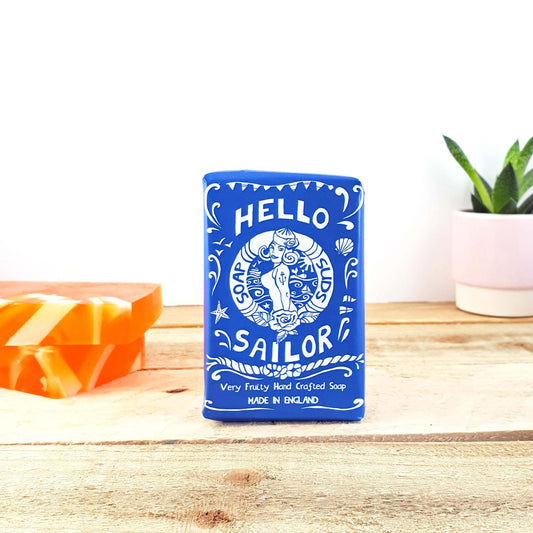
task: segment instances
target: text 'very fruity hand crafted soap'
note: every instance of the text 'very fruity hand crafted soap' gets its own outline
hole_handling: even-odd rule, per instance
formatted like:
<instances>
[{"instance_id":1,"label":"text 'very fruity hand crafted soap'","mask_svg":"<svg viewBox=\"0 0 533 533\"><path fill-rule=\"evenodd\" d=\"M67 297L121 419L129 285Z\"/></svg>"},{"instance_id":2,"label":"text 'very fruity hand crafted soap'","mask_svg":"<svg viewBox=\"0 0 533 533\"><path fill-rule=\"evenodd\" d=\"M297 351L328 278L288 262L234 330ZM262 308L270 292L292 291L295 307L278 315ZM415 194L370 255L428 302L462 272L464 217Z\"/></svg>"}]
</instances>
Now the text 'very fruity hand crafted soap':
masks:
<instances>
[{"instance_id":1,"label":"text 'very fruity hand crafted soap'","mask_svg":"<svg viewBox=\"0 0 533 533\"><path fill-rule=\"evenodd\" d=\"M326 420L360 420L364 413L364 349L363 216L364 192L360 182L354 178L336 176L237 171L209 173L204 179L205 261L205 393L203 415L208 418L223 420L294 420L303 419Z\"/></svg>"},{"instance_id":2,"label":"text 'very fruity hand crafted soap'","mask_svg":"<svg viewBox=\"0 0 533 533\"><path fill-rule=\"evenodd\" d=\"M144 334L158 318L162 309L161 286L154 284L119 283L0 282L0 387L56 398L68 397L91 389L145 366Z\"/></svg>"}]
</instances>

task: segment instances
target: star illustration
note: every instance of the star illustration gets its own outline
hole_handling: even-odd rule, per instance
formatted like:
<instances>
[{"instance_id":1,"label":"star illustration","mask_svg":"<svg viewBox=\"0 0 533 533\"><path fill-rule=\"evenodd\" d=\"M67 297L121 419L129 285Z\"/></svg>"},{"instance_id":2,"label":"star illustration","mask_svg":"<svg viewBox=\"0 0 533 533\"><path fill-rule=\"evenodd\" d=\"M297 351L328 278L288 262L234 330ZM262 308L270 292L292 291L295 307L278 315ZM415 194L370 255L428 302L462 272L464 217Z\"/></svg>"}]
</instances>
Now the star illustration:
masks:
<instances>
[{"instance_id":1,"label":"star illustration","mask_svg":"<svg viewBox=\"0 0 533 533\"><path fill-rule=\"evenodd\" d=\"M215 324L217 324L220 319L223 318L229 319L229 317L226 312L226 311L228 307L224 308L221 308L220 300L219 302L218 300L217 309L211 312L211 314L215 315Z\"/></svg>"}]
</instances>

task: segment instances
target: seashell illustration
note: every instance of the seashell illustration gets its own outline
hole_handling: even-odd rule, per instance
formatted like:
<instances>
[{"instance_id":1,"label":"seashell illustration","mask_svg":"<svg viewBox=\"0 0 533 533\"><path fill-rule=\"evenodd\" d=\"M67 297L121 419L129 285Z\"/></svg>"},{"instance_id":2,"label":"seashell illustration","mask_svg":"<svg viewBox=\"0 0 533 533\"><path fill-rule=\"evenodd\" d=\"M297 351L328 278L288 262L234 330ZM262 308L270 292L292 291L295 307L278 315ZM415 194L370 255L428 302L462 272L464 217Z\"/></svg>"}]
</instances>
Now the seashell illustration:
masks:
<instances>
[{"instance_id":1,"label":"seashell illustration","mask_svg":"<svg viewBox=\"0 0 533 533\"><path fill-rule=\"evenodd\" d=\"M349 254L353 249L354 248L354 244L352 240L348 238L341 238L336 241L335 251L345 256Z\"/></svg>"}]
</instances>

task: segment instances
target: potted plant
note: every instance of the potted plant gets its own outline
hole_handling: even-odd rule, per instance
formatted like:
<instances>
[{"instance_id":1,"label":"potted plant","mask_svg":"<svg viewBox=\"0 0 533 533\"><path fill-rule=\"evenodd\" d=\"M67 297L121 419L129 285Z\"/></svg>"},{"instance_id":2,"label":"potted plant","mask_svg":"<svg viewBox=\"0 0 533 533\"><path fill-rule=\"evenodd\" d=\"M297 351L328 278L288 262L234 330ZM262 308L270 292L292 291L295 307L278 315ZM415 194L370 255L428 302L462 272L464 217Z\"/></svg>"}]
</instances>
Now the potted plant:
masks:
<instances>
[{"instance_id":1,"label":"potted plant","mask_svg":"<svg viewBox=\"0 0 533 533\"><path fill-rule=\"evenodd\" d=\"M502 170L491 187L473 167L458 144L450 138L443 136L451 154L467 174L474 184L474 191L471 196L472 210L455 212L453 216L452 243L452 269L456 287L456 304L460 309L477 314L508 317L533 316L533 194L527 194L533 185L533 170L526 170L533 153L533 137L521 149L518 140L513 144L506 155Z\"/></svg>"}]
</instances>

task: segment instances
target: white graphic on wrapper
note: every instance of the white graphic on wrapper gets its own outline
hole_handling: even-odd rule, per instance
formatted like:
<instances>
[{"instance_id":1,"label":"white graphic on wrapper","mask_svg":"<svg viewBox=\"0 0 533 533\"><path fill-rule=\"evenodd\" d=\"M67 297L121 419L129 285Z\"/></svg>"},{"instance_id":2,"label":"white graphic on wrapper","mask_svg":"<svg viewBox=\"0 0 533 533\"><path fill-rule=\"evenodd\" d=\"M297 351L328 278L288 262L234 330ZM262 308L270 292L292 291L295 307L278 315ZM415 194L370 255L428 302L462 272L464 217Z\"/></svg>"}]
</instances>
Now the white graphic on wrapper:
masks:
<instances>
[{"instance_id":1,"label":"white graphic on wrapper","mask_svg":"<svg viewBox=\"0 0 533 533\"><path fill-rule=\"evenodd\" d=\"M262 407L244 408L236 408L232 409L224 408L218 408L212 407L213 401L211 400L206 399L204 403L204 407L211 410L215 411L224 412L233 412L246 411L269 410L274 410L271 408Z\"/></svg>"},{"instance_id":2,"label":"white graphic on wrapper","mask_svg":"<svg viewBox=\"0 0 533 533\"><path fill-rule=\"evenodd\" d=\"M353 304L356 300L356 299L346 294L343 298L343 305L339 305L339 313L340 315L350 313L354 311L354 309L355 308L347 306Z\"/></svg>"},{"instance_id":3,"label":"white graphic on wrapper","mask_svg":"<svg viewBox=\"0 0 533 533\"><path fill-rule=\"evenodd\" d=\"M337 340L341 341L339 342L344 342L348 336L350 332L350 327L349 329L348 325L350 322L350 318L348 317L343 317L341 320L339 327L338 336Z\"/></svg>"},{"instance_id":4,"label":"white graphic on wrapper","mask_svg":"<svg viewBox=\"0 0 533 533\"><path fill-rule=\"evenodd\" d=\"M316 405L303 407L302 409L324 409L338 411L348 411L360 408L364 405L364 400L361 398L357 398L353 400L354 407L344 408L342 408L326 406Z\"/></svg>"},{"instance_id":5,"label":"white graphic on wrapper","mask_svg":"<svg viewBox=\"0 0 533 533\"><path fill-rule=\"evenodd\" d=\"M356 214L362 208L364 200L364 191L361 185L355 185L352 190L359 195L358 204L354 211L347 215L343 217L342 221L337 223L345 226L347 230L354 230L354 223L350 220L348 220ZM344 202L343 213L347 210L349 202L349 193L345 189L341 187L337 187L335 192L338 196L342 196L344 198Z\"/></svg>"},{"instance_id":6,"label":"white graphic on wrapper","mask_svg":"<svg viewBox=\"0 0 533 533\"><path fill-rule=\"evenodd\" d=\"M307 191L313 183L318 191L324 186L330 191L335 189L335 194L342 197L344 201L343 206L343 214L348 210L350 202L350 193L344 188L339 186L336 188L332 185L316 180L299 180L293 182L275 185L270 185L253 182L246 182L240 181L228 182L228 186L233 190L239 185L243 192L250 186L254 191L261 190L267 191L270 189L276 189L281 192L284 188L288 187L294 192L301 183ZM364 191L362 185L353 185L352 190L357 196L357 204L354 210L342 218L337 224L345 226L347 230L353 230L355 226L350 219L361 210L364 202Z\"/></svg>"},{"instance_id":7,"label":"white graphic on wrapper","mask_svg":"<svg viewBox=\"0 0 533 533\"><path fill-rule=\"evenodd\" d=\"M351 252L352 252L354 248L354 244L352 240L348 238L341 238L336 241L335 251L340 254L346 256Z\"/></svg>"},{"instance_id":8,"label":"white graphic on wrapper","mask_svg":"<svg viewBox=\"0 0 533 533\"><path fill-rule=\"evenodd\" d=\"M245 182L241 181L229 182L228 185L233 191L238 184L241 188L241 191L245 191L247 187L251 186L255 192L257 189L263 190L276 189L281 192L284 188L288 187L294 191L301 183L307 191L311 184L315 184L317 191L324 187L328 188L329 190L333 190L335 186L316 180L301 180L288 183L273 185L262 184L253 182Z\"/></svg>"},{"instance_id":9,"label":"white graphic on wrapper","mask_svg":"<svg viewBox=\"0 0 533 533\"><path fill-rule=\"evenodd\" d=\"M208 257L208 261L210 262L214 262L215 266L215 270L210 270L209 274L208 275L209 279L213 279L214 283L212 289L211 294L213 294L220 278L221 268L220 262L217 256L211 253Z\"/></svg>"},{"instance_id":10,"label":"white graphic on wrapper","mask_svg":"<svg viewBox=\"0 0 533 533\"><path fill-rule=\"evenodd\" d=\"M230 249L233 243L232 241L228 243L224 243L224 242L226 239L225 237L218 241L214 241L213 244L218 246L222 246L222 245ZM219 256L220 255L221 255L224 250L222 249L220 250L216 250Z\"/></svg>"},{"instance_id":11,"label":"white graphic on wrapper","mask_svg":"<svg viewBox=\"0 0 533 533\"><path fill-rule=\"evenodd\" d=\"M276 340L279 344L290 335L296 335L299 325L314 322L322 311L328 306L333 290L333 269L329 258L319 245L309 237L285 228L281 228L275 231L268 231L255 236L239 251L230 271L230 288L234 302L243 315L260 326L269 328L277 333Z\"/></svg>"},{"instance_id":12,"label":"white graphic on wrapper","mask_svg":"<svg viewBox=\"0 0 533 533\"><path fill-rule=\"evenodd\" d=\"M357 270L352 267L356 267L358 264L358 259L354 257L352 257L346 262L344 272L344 276L346 289L348 289L348 285L350 277L351 278L355 278L359 275L358 274Z\"/></svg>"},{"instance_id":13,"label":"white graphic on wrapper","mask_svg":"<svg viewBox=\"0 0 533 533\"><path fill-rule=\"evenodd\" d=\"M220 185L216 183L213 183L206 187L204 194L204 210L206 215L208 219L214 226L208 227L207 230L208 233L212 233L214 231L220 231L221 225L216 216L215 210L220 207L220 203L218 202L213 203L209 209L208 202L208 194L212 189L216 190L220 190Z\"/></svg>"},{"instance_id":14,"label":"white graphic on wrapper","mask_svg":"<svg viewBox=\"0 0 533 533\"><path fill-rule=\"evenodd\" d=\"M232 373L248 379L252 379L257 380L267 378L277 378L283 380L289 378L308 379L322 373L340 370L345 372L344 377L349 377L354 373L352 369L345 366L339 366L339 364L351 363L355 369L359 370L360 366L365 363L364 357L364 353L357 355L352 355L348 354L325 358L305 364L296 363L284 364L285 365L272 363L262 366L248 364L236 361L227 357L212 357L206 354L206 369L210 371L215 368L210 377L215 381L219 381L221 378L220 374L224 372ZM306 374L313 371L313 374Z\"/></svg>"},{"instance_id":15,"label":"white graphic on wrapper","mask_svg":"<svg viewBox=\"0 0 533 533\"><path fill-rule=\"evenodd\" d=\"M219 345L223 347L225 347L231 350L232 346L231 340L228 334L228 333L223 330L215 330L213 334L217 337L222 337L226 340L223 340L219 341Z\"/></svg>"},{"instance_id":16,"label":"white graphic on wrapper","mask_svg":"<svg viewBox=\"0 0 533 533\"><path fill-rule=\"evenodd\" d=\"M229 319L229 317L227 313L226 312L228 308L229 307L222 308L220 302L218 300L217 307L215 310L211 312L215 317L215 324L217 324L221 318Z\"/></svg>"}]
</instances>

